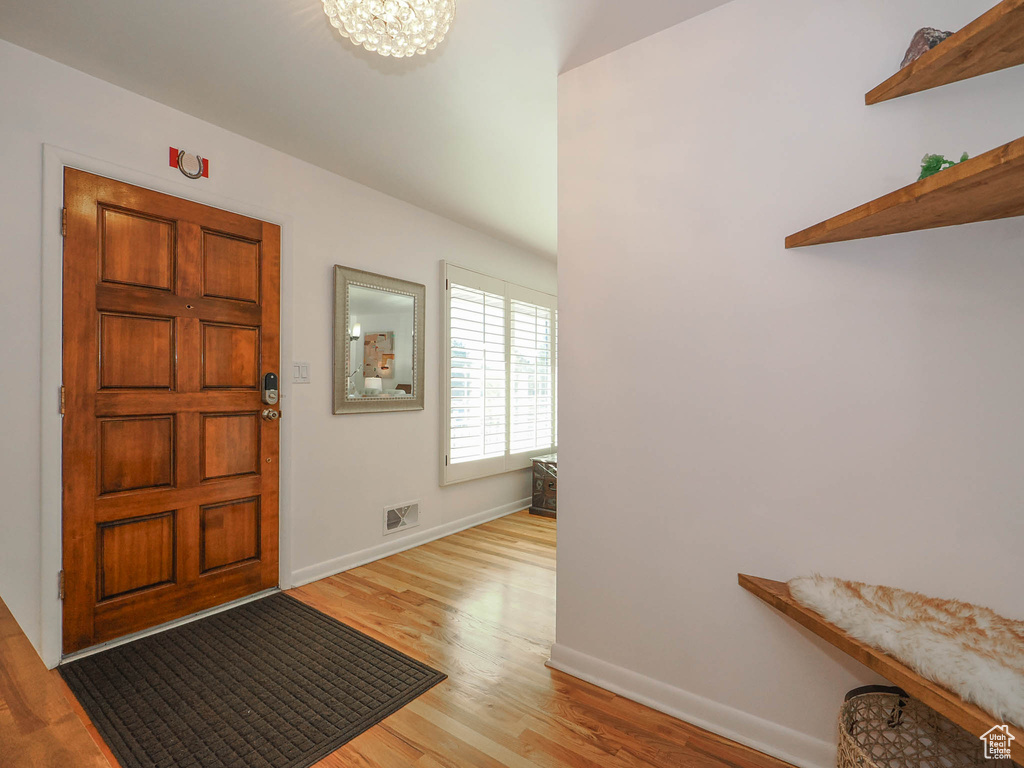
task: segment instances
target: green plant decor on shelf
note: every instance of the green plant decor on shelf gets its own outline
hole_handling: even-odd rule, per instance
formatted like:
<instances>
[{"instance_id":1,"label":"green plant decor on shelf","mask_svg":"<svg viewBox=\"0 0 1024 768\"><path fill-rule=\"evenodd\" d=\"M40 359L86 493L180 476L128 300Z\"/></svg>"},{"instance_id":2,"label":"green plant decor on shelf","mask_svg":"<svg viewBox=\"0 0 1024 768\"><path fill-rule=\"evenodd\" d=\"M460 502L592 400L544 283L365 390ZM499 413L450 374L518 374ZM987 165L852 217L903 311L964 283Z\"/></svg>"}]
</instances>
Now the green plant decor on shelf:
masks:
<instances>
[{"instance_id":1,"label":"green plant decor on shelf","mask_svg":"<svg viewBox=\"0 0 1024 768\"><path fill-rule=\"evenodd\" d=\"M943 155L935 154L926 154L922 161L919 180L923 180L959 163L957 162L946 159ZM968 153L964 152L959 162L960 163L967 161L969 157Z\"/></svg>"}]
</instances>

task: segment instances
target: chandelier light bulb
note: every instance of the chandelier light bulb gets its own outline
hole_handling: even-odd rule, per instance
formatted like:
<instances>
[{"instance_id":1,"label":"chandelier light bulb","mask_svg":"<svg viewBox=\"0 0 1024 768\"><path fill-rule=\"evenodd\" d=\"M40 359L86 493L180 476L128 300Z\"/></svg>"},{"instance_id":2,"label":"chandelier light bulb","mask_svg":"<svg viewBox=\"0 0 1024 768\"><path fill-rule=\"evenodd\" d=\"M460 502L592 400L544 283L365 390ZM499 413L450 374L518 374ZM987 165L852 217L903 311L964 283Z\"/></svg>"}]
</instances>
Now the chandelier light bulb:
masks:
<instances>
[{"instance_id":1,"label":"chandelier light bulb","mask_svg":"<svg viewBox=\"0 0 1024 768\"><path fill-rule=\"evenodd\" d=\"M372 52L399 58L428 53L443 41L455 17L456 0L323 0L324 10L331 23L342 36Z\"/></svg>"}]
</instances>

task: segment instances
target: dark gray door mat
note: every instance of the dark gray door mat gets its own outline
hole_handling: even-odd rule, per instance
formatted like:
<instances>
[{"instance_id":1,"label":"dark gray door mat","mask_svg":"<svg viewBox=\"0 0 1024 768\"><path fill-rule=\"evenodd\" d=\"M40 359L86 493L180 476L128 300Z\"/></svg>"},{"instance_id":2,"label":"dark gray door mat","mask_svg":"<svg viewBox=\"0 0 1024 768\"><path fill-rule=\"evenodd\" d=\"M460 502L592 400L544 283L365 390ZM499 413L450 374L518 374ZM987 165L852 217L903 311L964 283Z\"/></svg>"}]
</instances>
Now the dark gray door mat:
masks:
<instances>
[{"instance_id":1,"label":"dark gray door mat","mask_svg":"<svg viewBox=\"0 0 1024 768\"><path fill-rule=\"evenodd\" d=\"M63 665L59 670L123 768L307 768L445 679L445 675L341 623L281 592L263 599Z\"/></svg>"}]
</instances>

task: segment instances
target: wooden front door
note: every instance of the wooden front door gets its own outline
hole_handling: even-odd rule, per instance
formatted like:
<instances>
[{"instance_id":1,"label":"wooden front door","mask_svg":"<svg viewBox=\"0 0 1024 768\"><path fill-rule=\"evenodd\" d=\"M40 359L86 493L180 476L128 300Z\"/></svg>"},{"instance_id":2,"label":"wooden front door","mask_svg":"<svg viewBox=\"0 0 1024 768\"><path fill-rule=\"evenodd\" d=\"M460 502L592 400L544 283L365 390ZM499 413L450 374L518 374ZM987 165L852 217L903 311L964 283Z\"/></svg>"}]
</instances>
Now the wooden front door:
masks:
<instances>
[{"instance_id":1,"label":"wooden front door","mask_svg":"<svg viewBox=\"0 0 1024 768\"><path fill-rule=\"evenodd\" d=\"M63 557L64 577L63 646L65 654L278 585L279 424L275 407L262 403L261 376L279 372L280 228L274 225L71 169L66 169L63 307Z\"/></svg>"}]
</instances>

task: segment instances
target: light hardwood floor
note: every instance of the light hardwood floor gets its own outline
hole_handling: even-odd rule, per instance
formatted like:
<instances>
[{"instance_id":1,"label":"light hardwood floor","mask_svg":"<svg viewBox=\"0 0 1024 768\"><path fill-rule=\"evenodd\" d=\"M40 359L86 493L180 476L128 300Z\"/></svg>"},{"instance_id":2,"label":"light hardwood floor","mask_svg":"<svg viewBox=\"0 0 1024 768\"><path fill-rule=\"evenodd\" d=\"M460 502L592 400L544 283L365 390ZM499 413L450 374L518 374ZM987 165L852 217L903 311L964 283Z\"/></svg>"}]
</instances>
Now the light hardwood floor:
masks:
<instances>
[{"instance_id":1,"label":"light hardwood floor","mask_svg":"<svg viewBox=\"0 0 1024 768\"><path fill-rule=\"evenodd\" d=\"M62 768L67 765L76 768L109 768L108 761L96 746L79 718L65 700L62 678L49 672L7 607L0 598L0 765L4 768Z\"/></svg>"},{"instance_id":2,"label":"light hardwood floor","mask_svg":"<svg viewBox=\"0 0 1024 768\"><path fill-rule=\"evenodd\" d=\"M454 768L510 766L516 768L672 768L788 768L785 764L544 666L554 637L556 522L521 512L295 590L291 594L346 623L450 675L448 679L322 761L317 768Z\"/></svg>"}]
</instances>

